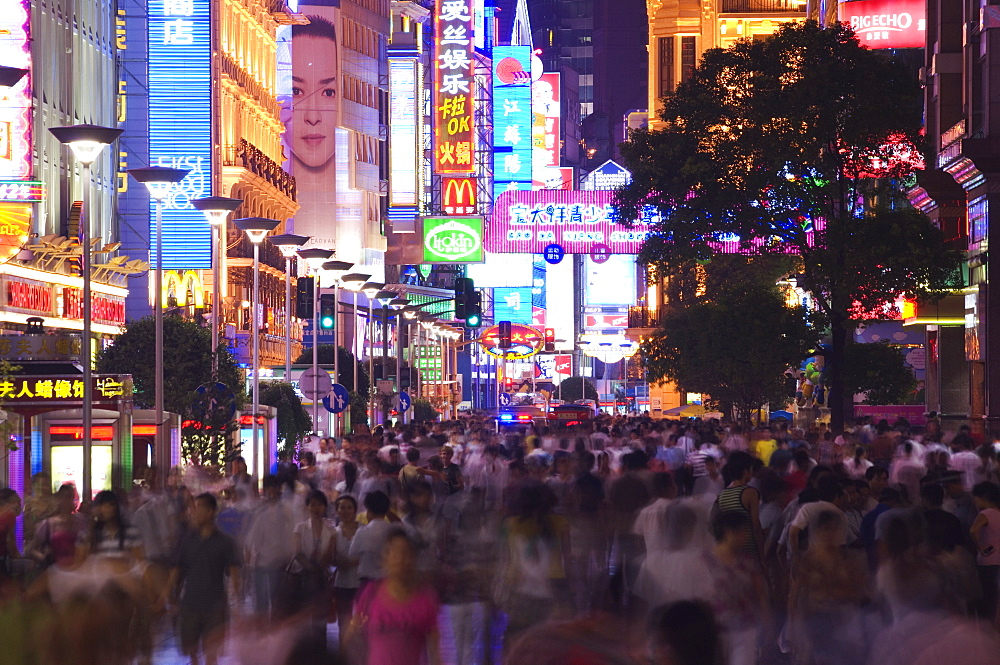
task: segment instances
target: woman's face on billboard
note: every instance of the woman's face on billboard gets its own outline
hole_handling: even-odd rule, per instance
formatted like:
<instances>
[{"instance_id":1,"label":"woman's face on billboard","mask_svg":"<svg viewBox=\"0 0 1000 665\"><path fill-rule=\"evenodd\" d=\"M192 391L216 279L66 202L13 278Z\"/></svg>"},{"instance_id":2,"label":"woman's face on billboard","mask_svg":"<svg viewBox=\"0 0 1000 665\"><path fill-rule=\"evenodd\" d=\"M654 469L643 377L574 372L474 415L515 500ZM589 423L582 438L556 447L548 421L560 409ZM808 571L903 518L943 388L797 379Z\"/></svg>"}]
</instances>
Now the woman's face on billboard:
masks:
<instances>
[{"instance_id":1,"label":"woman's face on billboard","mask_svg":"<svg viewBox=\"0 0 1000 665\"><path fill-rule=\"evenodd\" d=\"M306 166L315 168L324 166L333 159L335 151L335 129L338 119L339 92L336 44L332 40L314 36L301 36L293 39L292 52L292 75L293 133L292 150L296 158Z\"/></svg>"}]
</instances>

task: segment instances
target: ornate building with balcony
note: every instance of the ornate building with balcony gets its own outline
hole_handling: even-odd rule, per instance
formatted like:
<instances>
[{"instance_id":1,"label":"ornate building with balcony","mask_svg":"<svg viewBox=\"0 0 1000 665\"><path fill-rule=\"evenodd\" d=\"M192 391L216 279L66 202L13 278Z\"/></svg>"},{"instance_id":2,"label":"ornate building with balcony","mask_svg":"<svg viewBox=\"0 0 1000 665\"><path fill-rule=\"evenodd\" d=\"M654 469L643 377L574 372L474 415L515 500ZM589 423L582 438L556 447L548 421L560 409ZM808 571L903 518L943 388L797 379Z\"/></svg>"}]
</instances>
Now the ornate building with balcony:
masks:
<instances>
[{"instance_id":1,"label":"ornate building with balcony","mask_svg":"<svg viewBox=\"0 0 1000 665\"><path fill-rule=\"evenodd\" d=\"M648 105L651 128L656 128L660 123L658 115L660 98L671 92L694 71L703 52L712 48L727 48L740 39L762 37L773 33L782 23L805 20L807 16L806 0L647 0L647 12L649 23L649 56Z\"/></svg>"},{"instance_id":2,"label":"ornate building with balcony","mask_svg":"<svg viewBox=\"0 0 1000 665\"><path fill-rule=\"evenodd\" d=\"M282 3L265 0L222 0L215 27L216 37L214 108L218 110L215 137L214 194L245 201L231 218L262 217L283 221L274 233L286 233L286 225L298 209L295 180L283 167L282 135L284 130L278 102L277 31L281 21L286 22L289 16ZM229 342L234 348L239 362L248 362L252 321L252 244L230 221L226 228L225 266L221 292L225 295L222 309ZM260 278L261 364L266 366L284 363L285 313L285 281L294 277L285 274L284 259L276 248L265 242L261 245ZM298 354L301 326L293 318L293 356Z\"/></svg>"}]
</instances>

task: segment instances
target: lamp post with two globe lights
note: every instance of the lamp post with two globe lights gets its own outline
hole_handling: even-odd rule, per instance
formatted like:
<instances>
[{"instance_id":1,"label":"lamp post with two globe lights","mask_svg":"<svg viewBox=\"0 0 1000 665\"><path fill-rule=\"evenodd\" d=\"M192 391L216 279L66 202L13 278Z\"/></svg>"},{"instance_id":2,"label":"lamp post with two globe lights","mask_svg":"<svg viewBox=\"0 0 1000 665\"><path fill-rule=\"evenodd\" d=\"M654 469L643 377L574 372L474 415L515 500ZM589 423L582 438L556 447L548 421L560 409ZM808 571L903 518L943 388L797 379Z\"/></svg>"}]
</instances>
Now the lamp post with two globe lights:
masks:
<instances>
[{"instance_id":1,"label":"lamp post with two globe lights","mask_svg":"<svg viewBox=\"0 0 1000 665\"><path fill-rule=\"evenodd\" d=\"M220 330L224 322L222 302L222 282L224 273L226 218L243 203L242 199L212 196L192 200L192 206L203 213L213 232L213 257L212 264L213 286L211 324L212 322L212 379L218 379L218 350L220 343Z\"/></svg>"},{"instance_id":2,"label":"lamp post with two globe lights","mask_svg":"<svg viewBox=\"0 0 1000 665\"><path fill-rule=\"evenodd\" d=\"M251 313L252 356L251 369L253 374L252 385L252 443L256 475L260 479L266 471L263 452L258 445L259 379L259 338L260 318L258 312L260 299L259 290L259 264L260 246L267 234L281 223L277 220L255 217L234 220L235 226L246 234L253 246L253 279Z\"/></svg>"},{"instance_id":3,"label":"lamp post with two globe lights","mask_svg":"<svg viewBox=\"0 0 1000 665\"><path fill-rule=\"evenodd\" d=\"M292 259L296 257L299 249L309 241L310 237L292 234L284 234L270 237L269 242L278 248L285 260L285 360L284 381L291 383L291 365L292 361L291 344L291 324L292 316L291 271Z\"/></svg>"},{"instance_id":4,"label":"lamp post with two globe lights","mask_svg":"<svg viewBox=\"0 0 1000 665\"><path fill-rule=\"evenodd\" d=\"M374 401L376 385L374 371L374 348L375 344L374 339L375 328L374 315L374 304L376 296L384 287L384 283L368 281L360 287L360 291L364 293L368 301L369 312L367 337L369 341L369 384L368 409L370 420L369 419L370 426L374 426L375 413L374 412Z\"/></svg>"},{"instance_id":5,"label":"lamp post with two globe lights","mask_svg":"<svg viewBox=\"0 0 1000 665\"><path fill-rule=\"evenodd\" d=\"M333 344L334 366L334 383L340 383L339 364L339 356L341 325L339 313L340 307L340 289L342 276L353 267L353 263L337 260L323 262L322 268L324 272L332 277L334 290L334 298L333 327L334 335ZM340 436L342 427L342 412L335 414L333 436Z\"/></svg>"},{"instance_id":6,"label":"lamp post with two globe lights","mask_svg":"<svg viewBox=\"0 0 1000 665\"><path fill-rule=\"evenodd\" d=\"M361 360L361 351L364 345L364 341L363 337L359 346L356 336L357 327L356 322L359 317L358 304L358 294L371 275L360 273L352 273L342 276L340 280L344 287L352 291L353 295L353 319L355 323L352 333L354 366L353 371L353 389L355 393L359 393L360 389L359 384L359 367Z\"/></svg>"},{"instance_id":7,"label":"lamp post with two globe lights","mask_svg":"<svg viewBox=\"0 0 1000 665\"><path fill-rule=\"evenodd\" d=\"M155 223L154 240L155 248L154 303L155 349L154 353L155 395L154 399L155 419L154 455L161 488L166 480L169 463L167 439L163 433L164 417L164 348L162 234L162 219L165 200L172 186L182 181L190 171L186 169L177 169L168 167L154 166L129 170L129 174L137 181L145 185L155 204Z\"/></svg>"},{"instance_id":8,"label":"lamp post with two globe lights","mask_svg":"<svg viewBox=\"0 0 1000 665\"><path fill-rule=\"evenodd\" d=\"M332 257L335 251L321 248L307 248L297 250L298 257L305 262L310 274L314 278L313 289L313 319L311 324L312 330L312 376L318 376L318 337L319 319L320 281L323 264ZM320 431L319 417L320 400L314 391L313 404L313 429L318 435Z\"/></svg>"},{"instance_id":9,"label":"lamp post with two globe lights","mask_svg":"<svg viewBox=\"0 0 1000 665\"><path fill-rule=\"evenodd\" d=\"M81 344L81 361L83 373L83 390L82 405L83 437L82 441L83 459L80 496L89 500L92 495L92 400L93 396L92 375L92 338L91 315L92 303L90 234L91 204L91 168L105 146L114 142L124 130L86 124L49 128L50 133L61 143L68 145L81 165L82 187L82 205L79 223L79 240L81 248L81 276L83 280L83 314Z\"/></svg>"}]
</instances>

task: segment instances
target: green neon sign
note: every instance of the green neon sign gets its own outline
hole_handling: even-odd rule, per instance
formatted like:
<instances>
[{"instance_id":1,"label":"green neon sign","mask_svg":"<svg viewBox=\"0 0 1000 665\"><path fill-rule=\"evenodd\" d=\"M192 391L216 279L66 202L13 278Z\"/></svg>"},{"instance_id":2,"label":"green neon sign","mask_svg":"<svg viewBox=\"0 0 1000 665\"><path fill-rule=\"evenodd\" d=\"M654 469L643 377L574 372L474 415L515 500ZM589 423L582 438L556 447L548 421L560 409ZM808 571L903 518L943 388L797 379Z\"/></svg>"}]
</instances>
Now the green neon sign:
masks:
<instances>
[{"instance_id":1,"label":"green neon sign","mask_svg":"<svg viewBox=\"0 0 1000 665\"><path fill-rule=\"evenodd\" d=\"M479 217L425 217L423 221L423 263L480 263L484 262L483 245L483 219Z\"/></svg>"}]
</instances>

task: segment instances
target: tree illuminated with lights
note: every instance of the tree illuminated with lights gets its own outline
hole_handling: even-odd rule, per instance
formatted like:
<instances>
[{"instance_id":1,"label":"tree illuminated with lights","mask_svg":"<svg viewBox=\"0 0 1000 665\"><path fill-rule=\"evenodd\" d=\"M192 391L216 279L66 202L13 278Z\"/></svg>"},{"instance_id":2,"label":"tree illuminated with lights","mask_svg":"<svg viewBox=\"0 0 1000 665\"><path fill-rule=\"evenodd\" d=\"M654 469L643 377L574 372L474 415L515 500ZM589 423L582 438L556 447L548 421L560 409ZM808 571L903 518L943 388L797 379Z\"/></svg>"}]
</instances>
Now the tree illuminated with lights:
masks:
<instances>
[{"instance_id":1,"label":"tree illuminated with lights","mask_svg":"<svg viewBox=\"0 0 1000 665\"><path fill-rule=\"evenodd\" d=\"M883 52L863 48L848 27L839 25L824 29L811 22L785 25L767 40L743 40L729 49L707 50L698 68L662 103L662 128L636 131L622 147L622 156L634 179L616 195L622 219L632 219L644 203L659 207L662 220L655 235L646 244L640 259L665 271L712 257L723 243L744 253L787 253L800 259L799 285L809 292L829 322L831 340L828 358L832 427L841 429L850 400L844 381L842 360L852 328L851 311L879 311L900 297L929 298L952 285L961 254L948 249L939 229L906 202L901 190L921 166L921 89L906 67Z\"/></svg>"}]
</instances>

